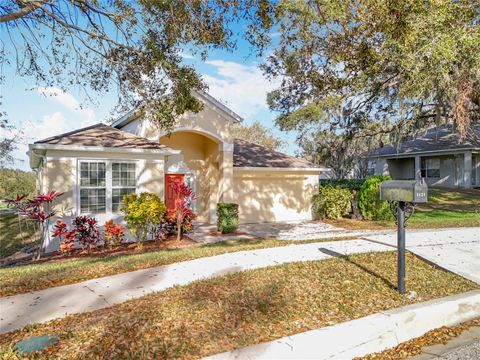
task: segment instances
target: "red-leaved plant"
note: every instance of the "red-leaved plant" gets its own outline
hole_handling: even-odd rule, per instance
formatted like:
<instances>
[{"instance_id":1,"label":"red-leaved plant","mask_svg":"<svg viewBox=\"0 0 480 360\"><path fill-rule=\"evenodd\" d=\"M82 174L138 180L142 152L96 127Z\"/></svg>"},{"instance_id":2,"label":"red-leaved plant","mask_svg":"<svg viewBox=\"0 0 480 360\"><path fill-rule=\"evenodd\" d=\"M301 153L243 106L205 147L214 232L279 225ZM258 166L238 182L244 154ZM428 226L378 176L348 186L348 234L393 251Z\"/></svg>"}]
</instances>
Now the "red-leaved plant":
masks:
<instances>
[{"instance_id":1,"label":"red-leaved plant","mask_svg":"<svg viewBox=\"0 0 480 360\"><path fill-rule=\"evenodd\" d=\"M105 245L108 246L112 247L121 245L123 241L124 237L124 226L120 224L114 224L113 220L110 220L105 223L104 228L105 226Z\"/></svg>"},{"instance_id":2,"label":"red-leaved plant","mask_svg":"<svg viewBox=\"0 0 480 360\"><path fill-rule=\"evenodd\" d=\"M38 250L36 255L36 259L39 259L42 251L45 247L45 243L49 235L48 230L51 218L57 213L52 208L52 204L59 196L63 195L63 192L50 191L45 194L39 194L31 199L26 199L26 195L17 195L15 199L7 199L3 201L16 212L19 217L27 218L33 222L35 231L38 236Z\"/></svg>"},{"instance_id":3,"label":"red-leaved plant","mask_svg":"<svg viewBox=\"0 0 480 360\"><path fill-rule=\"evenodd\" d=\"M60 252L65 253L71 252L74 248L75 242L75 237L76 231L72 230L68 231L67 228L67 224L60 220L57 220L54 226L54 230L52 234L54 237L58 237L60 241Z\"/></svg>"},{"instance_id":4,"label":"red-leaved plant","mask_svg":"<svg viewBox=\"0 0 480 360\"><path fill-rule=\"evenodd\" d=\"M175 182L170 185L175 195L175 201L174 210L167 211L166 218L176 219L177 240L180 241L182 234L192 230L193 226L192 222L196 217L196 215L191 208L193 201L197 199L197 197L193 190L183 182Z\"/></svg>"},{"instance_id":5,"label":"red-leaved plant","mask_svg":"<svg viewBox=\"0 0 480 360\"><path fill-rule=\"evenodd\" d=\"M75 232L75 238L79 243L83 249L93 249L98 247L100 238L100 232L98 228L97 220L95 218L84 215L82 216L78 216L73 220L73 224Z\"/></svg>"}]
</instances>

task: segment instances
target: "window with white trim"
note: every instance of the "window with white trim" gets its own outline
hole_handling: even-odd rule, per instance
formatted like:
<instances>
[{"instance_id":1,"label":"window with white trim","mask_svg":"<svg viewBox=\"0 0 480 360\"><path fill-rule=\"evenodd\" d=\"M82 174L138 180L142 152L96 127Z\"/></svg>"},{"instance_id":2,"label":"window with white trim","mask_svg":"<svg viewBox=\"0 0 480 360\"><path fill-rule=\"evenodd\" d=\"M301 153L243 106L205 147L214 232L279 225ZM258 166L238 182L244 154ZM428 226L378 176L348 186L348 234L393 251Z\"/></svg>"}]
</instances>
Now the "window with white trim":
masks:
<instances>
[{"instance_id":1,"label":"window with white trim","mask_svg":"<svg viewBox=\"0 0 480 360\"><path fill-rule=\"evenodd\" d=\"M81 162L80 167L80 211L83 213L102 213L106 212L106 162Z\"/></svg>"},{"instance_id":2,"label":"window with white trim","mask_svg":"<svg viewBox=\"0 0 480 360\"><path fill-rule=\"evenodd\" d=\"M110 212L117 212L122 201L124 195L136 192L136 164L132 162L108 161L95 161L80 161L79 190L80 194L80 204L79 209L81 213L94 213L96 214Z\"/></svg>"},{"instance_id":3,"label":"window with white trim","mask_svg":"<svg viewBox=\"0 0 480 360\"><path fill-rule=\"evenodd\" d=\"M123 198L123 196L135 192L136 188L136 184L135 163L112 163L112 211L117 212Z\"/></svg>"}]
</instances>

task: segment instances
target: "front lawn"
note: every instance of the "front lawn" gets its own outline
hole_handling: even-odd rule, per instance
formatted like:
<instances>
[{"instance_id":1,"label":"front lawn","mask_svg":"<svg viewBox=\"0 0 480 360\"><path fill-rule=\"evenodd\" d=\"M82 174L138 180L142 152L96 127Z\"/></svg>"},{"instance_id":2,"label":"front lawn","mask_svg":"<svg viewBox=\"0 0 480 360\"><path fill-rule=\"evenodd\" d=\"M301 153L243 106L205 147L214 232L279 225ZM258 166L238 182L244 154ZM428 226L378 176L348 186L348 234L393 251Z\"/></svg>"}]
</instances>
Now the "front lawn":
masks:
<instances>
[{"instance_id":1,"label":"front lawn","mask_svg":"<svg viewBox=\"0 0 480 360\"><path fill-rule=\"evenodd\" d=\"M39 358L172 358L191 359L231 350L297 333L346 321L405 305L475 289L477 285L454 274L437 269L411 255L407 254L407 290L417 292L417 297L413 300L398 294L395 288L396 274L396 252L362 254L319 261L283 264L278 266L232 274L212 279L199 281L186 286L179 286L105 309L71 316L44 324L32 325L11 333L0 335L0 345L4 350L0 355L14 357L13 344L28 337L49 334L60 334L60 342L44 351Z\"/></svg>"},{"instance_id":2,"label":"front lawn","mask_svg":"<svg viewBox=\"0 0 480 360\"><path fill-rule=\"evenodd\" d=\"M113 254L102 257L82 258L52 261L50 262L3 268L0 268L0 296L6 296L84 281L90 279L174 263L204 257L219 255L225 253L274 247L305 243L328 241L345 240L349 238L329 239L298 241L272 240L233 240L186 248L170 250L164 250L132 254Z\"/></svg>"},{"instance_id":3,"label":"front lawn","mask_svg":"<svg viewBox=\"0 0 480 360\"><path fill-rule=\"evenodd\" d=\"M12 255L26 245L35 245L35 239L32 225L27 227L26 223L23 220L20 229L17 216L10 213L0 211L0 258ZM4 204L1 201L0 204Z\"/></svg>"},{"instance_id":4,"label":"front lawn","mask_svg":"<svg viewBox=\"0 0 480 360\"><path fill-rule=\"evenodd\" d=\"M480 190L476 189L469 190L463 189L450 189L428 188L428 203L424 204L418 204L414 214L407 222L407 226L412 229L419 228L436 228L459 227L476 227L480 226ZM371 221L344 219L338 220L327 220L327 222L335 226L351 229L361 230L368 229L394 229L396 226L394 221Z\"/></svg>"}]
</instances>

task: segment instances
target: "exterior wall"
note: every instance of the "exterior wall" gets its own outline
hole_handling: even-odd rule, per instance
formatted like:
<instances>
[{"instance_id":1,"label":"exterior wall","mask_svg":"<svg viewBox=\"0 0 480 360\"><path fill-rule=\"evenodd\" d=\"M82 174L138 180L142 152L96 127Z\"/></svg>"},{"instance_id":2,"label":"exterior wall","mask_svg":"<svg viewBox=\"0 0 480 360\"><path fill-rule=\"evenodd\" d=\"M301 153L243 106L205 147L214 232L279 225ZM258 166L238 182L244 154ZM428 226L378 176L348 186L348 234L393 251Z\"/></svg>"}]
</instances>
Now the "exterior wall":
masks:
<instances>
[{"instance_id":1,"label":"exterior wall","mask_svg":"<svg viewBox=\"0 0 480 360\"><path fill-rule=\"evenodd\" d=\"M420 160L435 159L440 159L440 176L437 178L425 178L426 181L429 186L444 187L456 187L467 188L472 186L472 177L480 186L480 180L475 171L478 166L476 162L477 157L472 153L472 161L466 161L464 152L455 154L436 156L419 156ZM388 160L380 158L376 159L376 163L375 174L391 175L393 179L415 179L415 157L389 159ZM467 172L464 170L467 165Z\"/></svg>"},{"instance_id":2,"label":"exterior wall","mask_svg":"<svg viewBox=\"0 0 480 360\"><path fill-rule=\"evenodd\" d=\"M379 158L374 161L376 161L375 170L375 174L385 175L389 175L389 171L388 167L387 160L383 158Z\"/></svg>"},{"instance_id":3,"label":"exterior wall","mask_svg":"<svg viewBox=\"0 0 480 360\"><path fill-rule=\"evenodd\" d=\"M234 202L239 203L239 214L241 223L250 223L299 220L311 220L312 216L311 211L311 199L318 185L319 173L312 173L286 172L266 171L240 171L234 169L234 184L233 188L234 198Z\"/></svg>"},{"instance_id":4,"label":"exterior wall","mask_svg":"<svg viewBox=\"0 0 480 360\"><path fill-rule=\"evenodd\" d=\"M46 155L46 160L45 164L40 171L40 191L45 192L53 190L65 193L54 203L54 208L57 212L56 217L52 219L50 226L49 235L53 230L53 226L56 220L60 219L70 225L72 220L79 213L79 194L77 166L79 160L128 160L136 163L136 172L137 192L152 192L158 194L162 199L164 196L164 165L163 155L159 154L145 154L142 159L138 154L95 152L61 151L56 150L49 150ZM96 217L100 226L112 218L117 222L123 222L123 217L121 213L114 213L109 212L100 214L88 214ZM46 251L49 252L58 250L58 241L49 236L46 240Z\"/></svg>"}]
</instances>

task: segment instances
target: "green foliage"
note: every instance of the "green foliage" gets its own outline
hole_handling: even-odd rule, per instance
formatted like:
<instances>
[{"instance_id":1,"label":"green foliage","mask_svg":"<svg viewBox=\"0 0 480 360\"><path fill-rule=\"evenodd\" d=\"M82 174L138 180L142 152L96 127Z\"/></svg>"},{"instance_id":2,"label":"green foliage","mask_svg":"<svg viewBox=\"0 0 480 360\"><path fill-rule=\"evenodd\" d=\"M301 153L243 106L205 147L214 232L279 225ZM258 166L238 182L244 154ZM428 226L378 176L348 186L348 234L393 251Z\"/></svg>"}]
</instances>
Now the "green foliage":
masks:
<instances>
[{"instance_id":1,"label":"green foliage","mask_svg":"<svg viewBox=\"0 0 480 360\"><path fill-rule=\"evenodd\" d=\"M364 183L365 179L320 179L319 183L321 187L322 186L330 185L335 187L336 186L337 186L351 190L356 190L358 191L363 183Z\"/></svg>"},{"instance_id":2,"label":"green foliage","mask_svg":"<svg viewBox=\"0 0 480 360\"><path fill-rule=\"evenodd\" d=\"M314 195L312 201L312 211L314 219L321 219L325 218L334 219L338 219L348 214L351 207L351 201L352 195L349 189L336 186L327 185L319 187L319 193Z\"/></svg>"},{"instance_id":3,"label":"green foliage","mask_svg":"<svg viewBox=\"0 0 480 360\"><path fill-rule=\"evenodd\" d=\"M25 195L28 197L34 197L36 190L36 178L34 172L28 172L16 169L0 168L0 198L13 198L17 195Z\"/></svg>"},{"instance_id":4,"label":"green foliage","mask_svg":"<svg viewBox=\"0 0 480 360\"><path fill-rule=\"evenodd\" d=\"M423 126L453 119L461 133L468 129L469 123L477 120L480 109L478 86L480 79L480 36L478 0L453 1L449 0L425 1L400 0L394 1L363 0L359 1L330 0L318 2L285 0L278 2L275 14L280 35L278 43L264 66L267 75L280 77L282 81L280 87L269 94L268 101L272 110L280 112L276 123L283 129L309 130L308 124L331 126L344 130L360 130L370 123L377 123L386 118L390 121L384 123L386 131L394 131L399 136ZM341 122L332 119L332 114L345 114Z\"/></svg>"},{"instance_id":5,"label":"green foliage","mask_svg":"<svg viewBox=\"0 0 480 360\"><path fill-rule=\"evenodd\" d=\"M217 203L217 230L225 234L226 233L231 233L235 232L238 228L239 219L239 215L238 204L232 203Z\"/></svg>"},{"instance_id":6,"label":"green foliage","mask_svg":"<svg viewBox=\"0 0 480 360\"><path fill-rule=\"evenodd\" d=\"M261 145L269 149L274 150L278 150L287 145L286 142L281 139L274 134L270 128L263 126L260 122L256 121L251 126L237 125L233 128L233 133L236 138L241 139Z\"/></svg>"},{"instance_id":7,"label":"green foliage","mask_svg":"<svg viewBox=\"0 0 480 360\"><path fill-rule=\"evenodd\" d=\"M165 215L166 208L164 202L160 199L158 195L151 193L142 193L139 195L133 193L124 196L120 209L125 215L125 220L128 228L132 231L136 238L137 242L142 243L146 240L149 233L156 227L161 224L164 213Z\"/></svg>"},{"instance_id":8,"label":"green foliage","mask_svg":"<svg viewBox=\"0 0 480 360\"><path fill-rule=\"evenodd\" d=\"M360 188L358 195L358 206L363 217L367 220L392 220L394 217L387 201L380 200L380 182L387 180L391 180L391 176L373 175L366 179Z\"/></svg>"}]
</instances>

